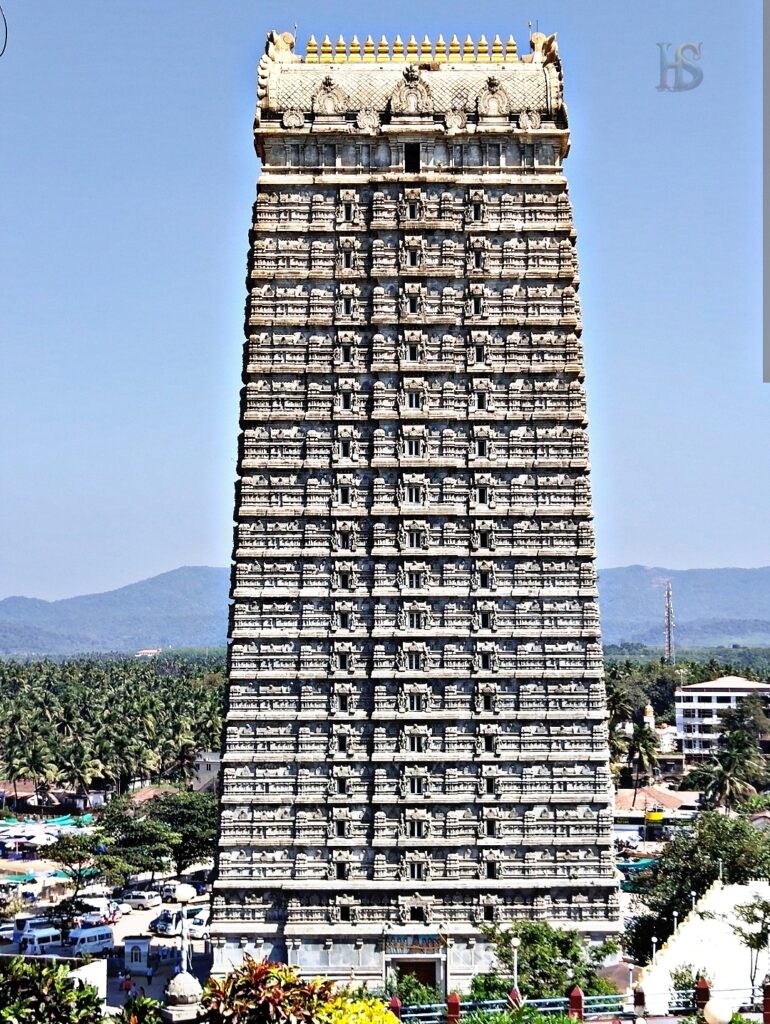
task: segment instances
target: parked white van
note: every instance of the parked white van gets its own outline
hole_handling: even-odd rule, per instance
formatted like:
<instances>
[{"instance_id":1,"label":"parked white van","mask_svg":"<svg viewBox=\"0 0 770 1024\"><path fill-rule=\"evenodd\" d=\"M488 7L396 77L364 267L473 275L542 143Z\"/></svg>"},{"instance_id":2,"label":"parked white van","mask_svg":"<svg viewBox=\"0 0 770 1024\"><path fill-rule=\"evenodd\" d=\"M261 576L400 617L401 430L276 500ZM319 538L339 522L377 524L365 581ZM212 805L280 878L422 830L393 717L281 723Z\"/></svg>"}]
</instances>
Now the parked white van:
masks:
<instances>
[{"instance_id":1,"label":"parked white van","mask_svg":"<svg viewBox=\"0 0 770 1024\"><path fill-rule=\"evenodd\" d=\"M209 924L210 912L208 908L203 908L189 920L188 929L189 937L195 939L205 939L209 937Z\"/></svg>"},{"instance_id":2,"label":"parked white van","mask_svg":"<svg viewBox=\"0 0 770 1024\"><path fill-rule=\"evenodd\" d=\"M161 904L162 900L160 893L150 890L140 890L125 892L119 902L124 902L129 905L132 909L150 909Z\"/></svg>"},{"instance_id":3,"label":"parked white van","mask_svg":"<svg viewBox=\"0 0 770 1024\"><path fill-rule=\"evenodd\" d=\"M92 955L97 955L111 950L114 946L114 935L111 928L102 926L95 927L82 927L71 930L65 945L72 948L72 952L76 954L88 953Z\"/></svg>"},{"instance_id":4,"label":"parked white van","mask_svg":"<svg viewBox=\"0 0 770 1024\"><path fill-rule=\"evenodd\" d=\"M32 928L25 931L20 940L20 953L37 954L45 952L52 946L60 946L62 942L61 932L57 929L49 927L47 928Z\"/></svg>"}]
</instances>

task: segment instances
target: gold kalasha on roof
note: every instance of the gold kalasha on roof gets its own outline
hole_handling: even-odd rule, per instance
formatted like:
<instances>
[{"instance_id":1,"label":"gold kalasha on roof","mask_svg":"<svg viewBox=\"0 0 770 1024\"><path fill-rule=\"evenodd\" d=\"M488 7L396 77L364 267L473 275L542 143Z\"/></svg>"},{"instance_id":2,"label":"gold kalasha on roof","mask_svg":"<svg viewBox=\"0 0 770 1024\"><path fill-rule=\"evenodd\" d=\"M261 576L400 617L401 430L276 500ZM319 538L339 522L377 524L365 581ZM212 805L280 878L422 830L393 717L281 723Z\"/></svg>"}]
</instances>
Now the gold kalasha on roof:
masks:
<instances>
[{"instance_id":1,"label":"gold kalasha on roof","mask_svg":"<svg viewBox=\"0 0 770 1024\"><path fill-rule=\"evenodd\" d=\"M441 63L501 63L528 59L518 57L516 42L511 34L504 44L500 35L495 33L491 46L483 34L475 43L469 34L462 44L456 35L452 35L448 48L443 36L439 35L434 44L426 34L420 43L411 33L406 44L400 35L396 35L391 44L383 34L376 45L371 35L367 35L362 48L357 36L352 37L349 46L342 35L334 45L328 35L323 38L320 48L314 35L308 41L304 59L304 63L409 62L430 64Z\"/></svg>"}]
</instances>

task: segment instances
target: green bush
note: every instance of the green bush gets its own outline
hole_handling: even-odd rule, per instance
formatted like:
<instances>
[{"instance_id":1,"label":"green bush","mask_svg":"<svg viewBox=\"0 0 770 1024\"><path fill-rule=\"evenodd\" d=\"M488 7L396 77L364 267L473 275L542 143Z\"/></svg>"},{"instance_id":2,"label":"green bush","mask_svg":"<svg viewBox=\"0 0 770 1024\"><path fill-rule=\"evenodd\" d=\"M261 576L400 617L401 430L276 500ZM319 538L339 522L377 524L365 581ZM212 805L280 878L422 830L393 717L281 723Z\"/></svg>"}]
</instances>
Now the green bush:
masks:
<instances>
[{"instance_id":1,"label":"green bush","mask_svg":"<svg viewBox=\"0 0 770 1024\"><path fill-rule=\"evenodd\" d=\"M443 1003L443 997L437 988L423 984L412 974L399 972L394 990L391 995L396 994L403 1004L410 1006Z\"/></svg>"},{"instance_id":2,"label":"green bush","mask_svg":"<svg viewBox=\"0 0 770 1024\"><path fill-rule=\"evenodd\" d=\"M42 960L24 960L19 956L0 963L0 1020L6 1024L103 1024L100 999L97 990L93 986L80 984L79 979L72 979L68 965L50 964Z\"/></svg>"},{"instance_id":3,"label":"green bush","mask_svg":"<svg viewBox=\"0 0 770 1024\"><path fill-rule=\"evenodd\" d=\"M574 1024L573 1019L566 1014L543 1014L533 1007L525 1003L516 1010L505 1010L479 1009L463 1016L462 1020L463 1024Z\"/></svg>"},{"instance_id":4,"label":"green bush","mask_svg":"<svg viewBox=\"0 0 770 1024\"><path fill-rule=\"evenodd\" d=\"M161 1003L151 998L139 996L133 1000L129 1000L119 1013L109 1018L109 1024L161 1024L162 1020L160 1013Z\"/></svg>"},{"instance_id":5,"label":"green bush","mask_svg":"<svg viewBox=\"0 0 770 1024\"><path fill-rule=\"evenodd\" d=\"M673 989L682 991L687 990L694 990L697 980L702 977L708 979L705 969L696 970L692 963L685 963L678 966L671 971L671 985Z\"/></svg>"},{"instance_id":6,"label":"green bush","mask_svg":"<svg viewBox=\"0 0 770 1024\"><path fill-rule=\"evenodd\" d=\"M463 1015L462 1020L463 1024L512 1024L512 1016L508 1011L500 1010L491 1010L479 1009Z\"/></svg>"},{"instance_id":7,"label":"green bush","mask_svg":"<svg viewBox=\"0 0 770 1024\"><path fill-rule=\"evenodd\" d=\"M475 975L471 980L470 1000L480 1002L506 998L513 986L513 982L511 978L493 971L488 973Z\"/></svg>"},{"instance_id":8,"label":"green bush","mask_svg":"<svg viewBox=\"0 0 770 1024\"><path fill-rule=\"evenodd\" d=\"M617 951L618 946L612 939L595 946L589 946L584 936L575 930L566 930L555 928L544 922L518 921L505 930L484 926L481 932L494 944L496 961L507 976L513 975L514 957L513 939L518 938L520 942L516 959L520 992L528 998L564 997L575 984L587 995L604 995L616 992L615 987L597 974L608 955ZM472 986L477 991L494 991L496 983L492 975L487 983L473 979ZM507 994L508 986L505 993L495 994L491 999Z\"/></svg>"}]
</instances>

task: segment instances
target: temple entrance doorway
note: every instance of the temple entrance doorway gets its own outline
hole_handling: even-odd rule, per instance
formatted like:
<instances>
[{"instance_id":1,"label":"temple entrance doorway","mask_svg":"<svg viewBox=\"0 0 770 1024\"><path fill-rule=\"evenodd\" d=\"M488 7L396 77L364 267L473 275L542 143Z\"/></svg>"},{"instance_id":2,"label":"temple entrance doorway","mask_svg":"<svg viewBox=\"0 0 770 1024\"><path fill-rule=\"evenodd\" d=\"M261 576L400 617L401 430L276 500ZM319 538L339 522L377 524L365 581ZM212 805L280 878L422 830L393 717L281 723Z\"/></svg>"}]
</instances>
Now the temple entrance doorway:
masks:
<instances>
[{"instance_id":1,"label":"temple entrance doorway","mask_svg":"<svg viewBox=\"0 0 770 1024\"><path fill-rule=\"evenodd\" d=\"M419 982L424 985L431 987L436 987L438 979L437 976L437 960L409 958L411 959L400 959L392 961L392 966L397 972L399 976L412 975Z\"/></svg>"}]
</instances>

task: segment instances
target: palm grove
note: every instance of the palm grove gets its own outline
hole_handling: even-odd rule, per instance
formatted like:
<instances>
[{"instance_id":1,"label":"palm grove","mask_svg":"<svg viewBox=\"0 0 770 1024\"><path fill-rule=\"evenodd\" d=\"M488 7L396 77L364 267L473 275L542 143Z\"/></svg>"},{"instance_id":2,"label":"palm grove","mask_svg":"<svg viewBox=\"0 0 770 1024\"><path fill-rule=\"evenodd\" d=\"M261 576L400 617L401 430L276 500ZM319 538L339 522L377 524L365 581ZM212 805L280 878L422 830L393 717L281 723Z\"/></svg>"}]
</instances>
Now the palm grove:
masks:
<instances>
[{"instance_id":1,"label":"palm grove","mask_svg":"<svg viewBox=\"0 0 770 1024\"><path fill-rule=\"evenodd\" d=\"M33 781L40 803L54 787L66 787L88 800L89 792L100 788L118 795L128 792L136 783L148 781L185 784L191 778L196 754L202 749L219 749L222 722L223 674L222 658L168 656L147 660L99 658L30 662L0 662L0 776L13 786L22 779Z\"/></svg>"}]
</instances>

